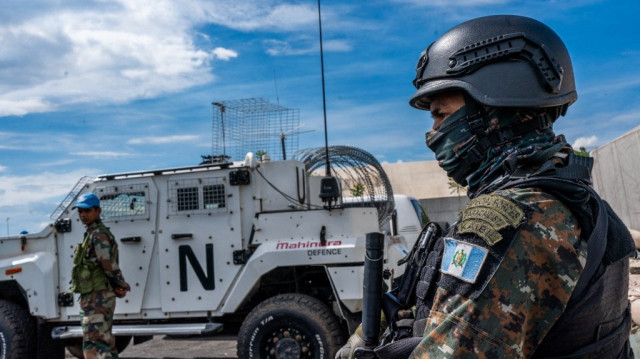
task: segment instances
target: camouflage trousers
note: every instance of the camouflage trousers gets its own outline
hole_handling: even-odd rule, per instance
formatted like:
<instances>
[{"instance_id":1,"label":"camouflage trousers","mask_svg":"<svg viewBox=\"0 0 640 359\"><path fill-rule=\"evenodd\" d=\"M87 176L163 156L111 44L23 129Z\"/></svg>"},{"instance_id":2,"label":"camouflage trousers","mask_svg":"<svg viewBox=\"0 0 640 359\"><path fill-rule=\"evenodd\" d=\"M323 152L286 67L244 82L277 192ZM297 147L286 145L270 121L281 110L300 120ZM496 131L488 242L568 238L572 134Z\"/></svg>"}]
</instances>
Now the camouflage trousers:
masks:
<instances>
[{"instance_id":1,"label":"camouflage trousers","mask_svg":"<svg viewBox=\"0 0 640 359\"><path fill-rule=\"evenodd\" d=\"M85 359L118 359L118 355L115 346L115 338L112 334L112 326L116 300L114 292L110 290L103 290L80 295L80 310L81 323L83 334L83 350Z\"/></svg>"}]
</instances>

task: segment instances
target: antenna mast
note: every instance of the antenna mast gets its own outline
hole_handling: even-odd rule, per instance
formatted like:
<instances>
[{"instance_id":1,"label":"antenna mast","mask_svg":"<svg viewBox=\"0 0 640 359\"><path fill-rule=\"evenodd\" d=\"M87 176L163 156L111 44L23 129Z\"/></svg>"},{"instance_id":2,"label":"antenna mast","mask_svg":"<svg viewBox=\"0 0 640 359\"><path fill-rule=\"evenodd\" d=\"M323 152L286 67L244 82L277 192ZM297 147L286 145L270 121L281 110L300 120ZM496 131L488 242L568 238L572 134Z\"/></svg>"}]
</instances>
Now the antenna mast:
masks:
<instances>
[{"instance_id":1,"label":"antenna mast","mask_svg":"<svg viewBox=\"0 0 640 359\"><path fill-rule=\"evenodd\" d=\"M340 187L337 178L331 176L331 171L329 157L327 122L326 107L325 82L324 71L323 48L322 33L320 0L318 0L318 21L319 27L320 49L322 84L323 113L324 119L325 149L325 176L321 181L320 197L325 204L325 208L331 210L333 204L337 204L340 196Z\"/></svg>"},{"instance_id":2,"label":"antenna mast","mask_svg":"<svg viewBox=\"0 0 640 359\"><path fill-rule=\"evenodd\" d=\"M318 20L319 28L320 50L321 67L322 89L323 110L324 122L325 148L325 152L326 162L325 164L326 168L326 176L331 176L330 166L329 159L328 138L327 123L326 106L325 83L324 69L323 50L322 28L321 21L321 15L320 0L318 0Z\"/></svg>"}]
</instances>

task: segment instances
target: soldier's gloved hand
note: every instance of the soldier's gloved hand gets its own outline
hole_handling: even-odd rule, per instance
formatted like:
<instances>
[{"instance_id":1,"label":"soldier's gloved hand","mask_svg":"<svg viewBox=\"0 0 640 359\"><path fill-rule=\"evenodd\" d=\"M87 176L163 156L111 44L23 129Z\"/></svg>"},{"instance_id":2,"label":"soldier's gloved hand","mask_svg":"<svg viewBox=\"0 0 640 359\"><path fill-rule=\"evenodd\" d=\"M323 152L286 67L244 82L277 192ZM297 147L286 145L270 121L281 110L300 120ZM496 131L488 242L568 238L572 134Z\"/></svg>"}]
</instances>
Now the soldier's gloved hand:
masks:
<instances>
[{"instance_id":1,"label":"soldier's gloved hand","mask_svg":"<svg viewBox=\"0 0 640 359\"><path fill-rule=\"evenodd\" d=\"M363 337L363 333L362 324L360 324L354 332L349 338L347 342L336 354L335 359L354 359L355 349L359 347L364 347L365 343ZM387 321L385 316L383 312L381 312L380 321L379 335L382 335L385 331L387 327Z\"/></svg>"},{"instance_id":2,"label":"soldier's gloved hand","mask_svg":"<svg viewBox=\"0 0 640 359\"><path fill-rule=\"evenodd\" d=\"M349 338L347 342L336 354L335 359L354 359L354 352L357 347L364 347L364 340L362 337L362 325L360 324L356 330Z\"/></svg>"}]
</instances>

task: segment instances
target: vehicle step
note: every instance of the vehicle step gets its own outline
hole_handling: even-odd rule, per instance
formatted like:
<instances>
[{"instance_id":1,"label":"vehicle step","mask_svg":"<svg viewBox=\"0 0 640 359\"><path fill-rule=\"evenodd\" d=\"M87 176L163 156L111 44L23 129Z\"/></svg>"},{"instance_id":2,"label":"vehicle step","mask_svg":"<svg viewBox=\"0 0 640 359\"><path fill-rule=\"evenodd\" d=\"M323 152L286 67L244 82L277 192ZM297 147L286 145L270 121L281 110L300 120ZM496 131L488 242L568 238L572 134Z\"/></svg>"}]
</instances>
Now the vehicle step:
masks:
<instances>
[{"instance_id":1,"label":"vehicle step","mask_svg":"<svg viewBox=\"0 0 640 359\"><path fill-rule=\"evenodd\" d=\"M114 325L112 331L114 335L131 335L135 336L150 335L204 335L218 333L223 329L223 324L219 323L192 323L188 324L149 324L127 325ZM81 326L61 326L52 328L52 339L62 339L82 337L82 330Z\"/></svg>"}]
</instances>

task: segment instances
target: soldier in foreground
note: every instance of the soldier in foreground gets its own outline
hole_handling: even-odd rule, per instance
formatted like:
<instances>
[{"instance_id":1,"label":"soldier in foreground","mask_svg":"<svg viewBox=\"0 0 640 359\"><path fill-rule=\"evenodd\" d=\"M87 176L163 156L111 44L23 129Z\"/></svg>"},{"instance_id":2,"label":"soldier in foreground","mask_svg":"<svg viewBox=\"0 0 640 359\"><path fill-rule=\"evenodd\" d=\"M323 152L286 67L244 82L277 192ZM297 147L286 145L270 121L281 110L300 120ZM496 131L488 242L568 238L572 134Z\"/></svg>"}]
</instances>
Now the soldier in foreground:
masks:
<instances>
[{"instance_id":1,"label":"soldier in foreground","mask_svg":"<svg viewBox=\"0 0 640 359\"><path fill-rule=\"evenodd\" d=\"M74 266L72 270L72 291L80 294L81 322L83 333L83 350L85 359L100 359L119 358L115 346L115 338L112 334L112 326L116 297L121 298L125 296L130 287L123 277L118 265L118 247L114 237L100 219L101 210L99 198L93 192L80 196L73 208L77 208L80 219L85 226L86 230L83 242L78 246L74 255Z\"/></svg>"},{"instance_id":2,"label":"soldier in foreground","mask_svg":"<svg viewBox=\"0 0 640 359\"><path fill-rule=\"evenodd\" d=\"M629 232L612 210L590 187L592 159L575 154L563 136L553 134L552 125L577 99L571 60L563 42L548 26L530 18L504 15L479 18L460 24L444 34L424 51L418 61L414 83L417 91L410 101L411 106L432 112L433 127L426 135L426 142L441 166L457 183L467 186L470 200L457 221L445 235L435 240L421 267L412 302L402 303L406 308L414 306L413 336L398 344L392 357L434 358L521 358L544 357L579 358L634 358L629 344L630 316L628 298L629 257L635 250ZM335 357L349 358L362 342L355 333ZM374 351L381 358L389 357L389 352L380 347ZM398 319L396 312L384 311L390 323Z\"/></svg>"}]
</instances>

